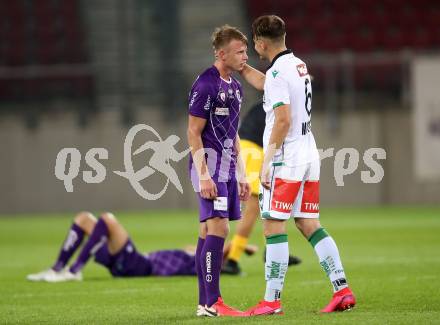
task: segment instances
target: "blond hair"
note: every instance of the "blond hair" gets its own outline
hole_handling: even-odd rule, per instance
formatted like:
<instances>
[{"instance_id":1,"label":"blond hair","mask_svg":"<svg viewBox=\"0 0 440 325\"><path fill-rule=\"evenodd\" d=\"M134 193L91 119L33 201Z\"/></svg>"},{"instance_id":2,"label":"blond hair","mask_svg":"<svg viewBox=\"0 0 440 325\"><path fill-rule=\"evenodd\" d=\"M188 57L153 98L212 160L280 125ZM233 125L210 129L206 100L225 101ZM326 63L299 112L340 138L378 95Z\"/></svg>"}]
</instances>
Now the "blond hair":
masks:
<instances>
[{"instance_id":1,"label":"blond hair","mask_svg":"<svg viewBox=\"0 0 440 325\"><path fill-rule=\"evenodd\" d=\"M223 47L229 44L232 40L236 40L241 41L248 46L248 42L247 38L238 28L230 26L226 24L222 26L215 29L211 37L214 50L218 50Z\"/></svg>"}]
</instances>

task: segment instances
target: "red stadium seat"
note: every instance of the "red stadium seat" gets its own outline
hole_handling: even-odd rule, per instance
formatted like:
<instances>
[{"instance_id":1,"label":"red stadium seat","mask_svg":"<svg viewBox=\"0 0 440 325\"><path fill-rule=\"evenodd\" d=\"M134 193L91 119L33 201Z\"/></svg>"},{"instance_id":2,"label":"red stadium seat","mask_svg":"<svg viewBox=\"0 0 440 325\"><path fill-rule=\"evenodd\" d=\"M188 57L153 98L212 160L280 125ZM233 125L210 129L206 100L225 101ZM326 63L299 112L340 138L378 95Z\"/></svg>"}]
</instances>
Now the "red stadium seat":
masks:
<instances>
[{"instance_id":1,"label":"red stadium seat","mask_svg":"<svg viewBox=\"0 0 440 325\"><path fill-rule=\"evenodd\" d=\"M412 48L416 50L420 50L439 47L440 39L440 2L433 0L381 0L361 0L357 1L343 0L301 0L295 1L287 0L271 1L267 0L253 1L248 0L247 2L253 17L269 13L279 13L287 22L287 36L290 43L305 53L316 50L334 52L341 48L346 48L361 52L380 51L397 51L404 48ZM320 37L312 39L308 36L303 35L306 31Z\"/></svg>"},{"instance_id":2,"label":"red stadium seat","mask_svg":"<svg viewBox=\"0 0 440 325\"><path fill-rule=\"evenodd\" d=\"M88 62L82 27L82 22L79 13L79 0L46 0L32 1L16 0L12 1L0 0L0 12L1 16L0 25L0 64L8 66L25 66L30 64L43 65L49 65L67 63L84 63ZM43 99L54 95L75 97L88 96L92 95L92 77L66 74L58 77L46 77L15 79L0 78L0 100L19 100L26 98Z\"/></svg>"}]
</instances>

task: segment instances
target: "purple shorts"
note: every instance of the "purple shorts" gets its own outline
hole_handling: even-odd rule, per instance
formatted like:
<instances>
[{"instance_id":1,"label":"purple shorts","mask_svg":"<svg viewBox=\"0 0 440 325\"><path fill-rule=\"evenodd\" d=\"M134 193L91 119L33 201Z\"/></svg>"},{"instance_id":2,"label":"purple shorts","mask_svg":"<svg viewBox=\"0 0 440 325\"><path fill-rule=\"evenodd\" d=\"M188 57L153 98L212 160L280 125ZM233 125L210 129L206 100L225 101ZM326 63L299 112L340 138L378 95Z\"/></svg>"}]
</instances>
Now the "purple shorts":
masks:
<instances>
[{"instance_id":1,"label":"purple shorts","mask_svg":"<svg viewBox=\"0 0 440 325\"><path fill-rule=\"evenodd\" d=\"M209 219L216 217L227 218L232 221L233 220L239 220L241 217L240 206L240 202L238 192L238 185L236 179L233 177L232 179L226 182L219 182L215 180L214 181L217 187L218 195L216 200L211 200L202 198L198 192L199 204L199 218L200 222L204 222Z\"/></svg>"},{"instance_id":2,"label":"purple shorts","mask_svg":"<svg viewBox=\"0 0 440 325\"><path fill-rule=\"evenodd\" d=\"M102 248L97 251L95 255L95 262L96 262L108 268L111 274L116 277L122 277L145 276L150 275L152 271L152 267L149 258L139 253L130 239L127 242L119 252L112 256L109 252L107 245L103 245Z\"/></svg>"}]
</instances>

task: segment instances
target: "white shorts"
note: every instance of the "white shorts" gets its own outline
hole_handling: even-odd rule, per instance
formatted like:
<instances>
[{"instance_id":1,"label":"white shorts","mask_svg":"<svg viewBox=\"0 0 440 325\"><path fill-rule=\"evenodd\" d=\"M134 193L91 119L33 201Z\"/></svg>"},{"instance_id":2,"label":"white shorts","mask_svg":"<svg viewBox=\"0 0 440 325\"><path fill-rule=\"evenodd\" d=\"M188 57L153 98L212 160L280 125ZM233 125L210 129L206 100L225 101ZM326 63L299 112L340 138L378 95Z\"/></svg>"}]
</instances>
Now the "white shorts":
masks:
<instances>
[{"instance_id":1,"label":"white shorts","mask_svg":"<svg viewBox=\"0 0 440 325\"><path fill-rule=\"evenodd\" d=\"M268 190L260 186L260 196L259 194L261 214L263 219L288 220L291 216L295 218L319 218L319 187L320 165L320 159L309 163L293 167L286 166L281 163L274 163L270 171L271 188Z\"/></svg>"}]
</instances>

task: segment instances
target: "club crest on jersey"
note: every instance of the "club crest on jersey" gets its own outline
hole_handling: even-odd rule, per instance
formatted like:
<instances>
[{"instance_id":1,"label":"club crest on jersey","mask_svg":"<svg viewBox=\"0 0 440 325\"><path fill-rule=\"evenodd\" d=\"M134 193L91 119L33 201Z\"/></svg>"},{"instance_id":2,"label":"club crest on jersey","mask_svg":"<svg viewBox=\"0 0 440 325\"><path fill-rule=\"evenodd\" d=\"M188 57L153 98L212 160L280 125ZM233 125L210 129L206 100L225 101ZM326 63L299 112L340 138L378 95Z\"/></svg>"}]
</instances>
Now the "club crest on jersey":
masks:
<instances>
[{"instance_id":1,"label":"club crest on jersey","mask_svg":"<svg viewBox=\"0 0 440 325\"><path fill-rule=\"evenodd\" d=\"M277 74L278 76L279 71L275 70L273 70L272 73L273 78L276 78Z\"/></svg>"},{"instance_id":2,"label":"club crest on jersey","mask_svg":"<svg viewBox=\"0 0 440 325\"><path fill-rule=\"evenodd\" d=\"M300 77L304 77L304 76L308 75L308 71L306 65L304 64L300 64L296 66L298 72L300 76Z\"/></svg>"},{"instance_id":3,"label":"club crest on jersey","mask_svg":"<svg viewBox=\"0 0 440 325\"><path fill-rule=\"evenodd\" d=\"M222 90L219 94L221 100L224 101L226 100L226 95Z\"/></svg>"},{"instance_id":4,"label":"club crest on jersey","mask_svg":"<svg viewBox=\"0 0 440 325\"><path fill-rule=\"evenodd\" d=\"M241 104L242 101L240 91L237 89L236 92L236 97Z\"/></svg>"},{"instance_id":5,"label":"club crest on jersey","mask_svg":"<svg viewBox=\"0 0 440 325\"><path fill-rule=\"evenodd\" d=\"M234 99L234 93L232 89L230 87L228 90L228 96L230 99Z\"/></svg>"}]
</instances>

